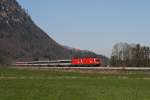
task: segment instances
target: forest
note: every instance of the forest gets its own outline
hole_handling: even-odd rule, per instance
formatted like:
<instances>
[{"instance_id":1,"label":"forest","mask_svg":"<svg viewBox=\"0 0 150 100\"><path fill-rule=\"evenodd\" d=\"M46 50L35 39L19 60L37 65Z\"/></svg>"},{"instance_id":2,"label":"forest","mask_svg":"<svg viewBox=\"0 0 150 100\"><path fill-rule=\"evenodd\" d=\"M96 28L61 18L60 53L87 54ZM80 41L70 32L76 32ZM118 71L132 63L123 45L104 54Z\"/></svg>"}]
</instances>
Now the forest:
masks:
<instances>
[{"instance_id":1,"label":"forest","mask_svg":"<svg viewBox=\"0 0 150 100\"><path fill-rule=\"evenodd\" d=\"M145 46L138 44L130 43L132 44L124 43L119 43L115 44L113 48L112 53L110 60L110 65L112 66L114 66L119 67L117 66L124 67L146 67L150 66L150 47L146 46Z\"/></svg>"}]
</instances>

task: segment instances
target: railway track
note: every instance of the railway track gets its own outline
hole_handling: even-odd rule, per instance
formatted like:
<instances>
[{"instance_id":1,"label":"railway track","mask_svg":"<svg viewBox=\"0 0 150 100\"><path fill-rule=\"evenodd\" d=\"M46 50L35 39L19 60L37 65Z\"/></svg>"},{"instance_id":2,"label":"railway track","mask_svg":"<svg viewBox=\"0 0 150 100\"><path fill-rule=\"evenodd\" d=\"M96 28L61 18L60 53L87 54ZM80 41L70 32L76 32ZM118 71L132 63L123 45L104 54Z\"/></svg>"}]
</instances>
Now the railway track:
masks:
<instances>
[{"instance_id":1,"label":"railway track","mask_svg":"<svg viewBox=\"0 0 150 100\"><path fill-rule=\"evenodd\" d=\"M70 69L75 70L116 70L117 72L117 70L132 71L150 71L150 67L87 67L89 66L85 67L73 67L69 65L71 64L67 64L63 65L65 64L61 65L61 64L56 66L54 63L54 65L50 64L16 64L12 66L14 67L12 68L21 68L19 69L23 68L22 69L26 68L29 69L27 68L32 69L56 69L60 70L58 69L62 70L60 69L67 70L72 70Z\"/></svg>"}]
</instances>

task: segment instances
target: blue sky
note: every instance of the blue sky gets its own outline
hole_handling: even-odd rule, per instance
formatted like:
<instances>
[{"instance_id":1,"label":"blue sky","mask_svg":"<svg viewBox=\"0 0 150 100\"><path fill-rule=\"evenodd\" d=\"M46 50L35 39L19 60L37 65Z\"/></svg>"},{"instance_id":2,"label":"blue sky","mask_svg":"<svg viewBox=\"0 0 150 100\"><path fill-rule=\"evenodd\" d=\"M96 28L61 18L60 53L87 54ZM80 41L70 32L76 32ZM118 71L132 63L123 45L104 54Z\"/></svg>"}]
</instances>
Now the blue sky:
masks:
<instances>
[{"instance_id":1,"label":"blue sky","mask_svg":"<svg viewBox=\"0 0 150 100\"><path fill-rule=\"evenodd\" d=\"M77 48L90 50L100 54L103 54L107 56L110 56L112 48L114 44L119 42L136 43L141 43L141 44L150 46L150 0L18 0L21 5L26 9L31 16L35 23L43 29L50 36L59 43L65 45Z\"/></svg>"}]
</instances>

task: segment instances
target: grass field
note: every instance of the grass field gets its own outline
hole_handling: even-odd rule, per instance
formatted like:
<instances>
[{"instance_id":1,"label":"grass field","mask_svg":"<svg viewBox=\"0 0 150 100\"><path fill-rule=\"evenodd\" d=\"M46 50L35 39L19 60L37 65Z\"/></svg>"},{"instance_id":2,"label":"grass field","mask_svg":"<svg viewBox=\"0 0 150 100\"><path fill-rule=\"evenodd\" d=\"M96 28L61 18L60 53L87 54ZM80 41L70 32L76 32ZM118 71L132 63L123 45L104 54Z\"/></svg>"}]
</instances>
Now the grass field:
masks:
<instances>
[{"instance_id":1,"label":"grass field","mask_svg":"<svg viewBox=\"0 0 150 100\"><path fill-rule=\"evenodd\" d=\"M121 74L117 75L105 74L84 74L76 73L58 72L34 70L20 70L4 68L0 68L0 100L150 100L150 75L146 75L141 73L133 74Z\"/></svg>"}]
</instances>

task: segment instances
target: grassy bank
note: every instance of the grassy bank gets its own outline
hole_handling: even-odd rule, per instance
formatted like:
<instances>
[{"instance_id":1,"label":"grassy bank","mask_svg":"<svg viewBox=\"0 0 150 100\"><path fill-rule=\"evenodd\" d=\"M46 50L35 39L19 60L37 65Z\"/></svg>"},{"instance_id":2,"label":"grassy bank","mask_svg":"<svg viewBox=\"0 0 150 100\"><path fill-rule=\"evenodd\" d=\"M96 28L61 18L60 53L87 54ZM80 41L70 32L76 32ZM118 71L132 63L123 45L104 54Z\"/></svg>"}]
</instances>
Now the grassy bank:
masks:
<instances>
[{"instance_id":1,"label":"grassy bank","mask_svg":"<svg viewBox=\"0 0 150 100\"><path fill-rule=\"evenodd\" d=\"M142 74L129 74L131 75L125 74L116 75L108 74L90 74L70 73L60 72L33 70L20 70L5 68L0 68L0 100L53 100L149 100L150 98L150 75Z\"/></svg>"}]
</instances>

